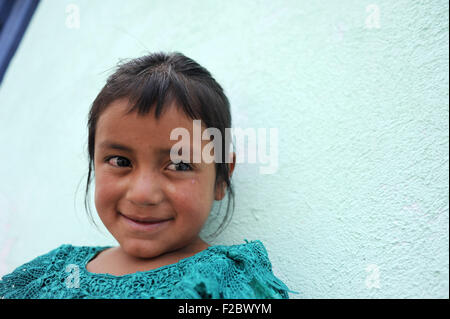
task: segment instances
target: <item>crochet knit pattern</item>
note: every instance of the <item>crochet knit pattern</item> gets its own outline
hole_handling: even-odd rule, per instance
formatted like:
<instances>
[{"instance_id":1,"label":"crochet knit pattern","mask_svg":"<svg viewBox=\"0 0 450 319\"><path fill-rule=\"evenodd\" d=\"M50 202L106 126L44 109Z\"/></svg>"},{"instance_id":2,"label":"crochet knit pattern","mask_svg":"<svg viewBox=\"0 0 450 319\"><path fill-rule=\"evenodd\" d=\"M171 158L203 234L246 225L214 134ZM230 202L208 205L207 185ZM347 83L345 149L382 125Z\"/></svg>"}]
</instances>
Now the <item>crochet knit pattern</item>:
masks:
<instances>
[{"instance_id":1,"label":"crochet knit pattern","mask_svg":"<svg viewBox=\"0 0 450 319\"><path fill-rule=\"evenodd\" d=\"M289 299L288 292L298 293L290 289L272 273L272 266L265 248L261 241L257 240L249 242L245 239L246 243L232 246L218 245L212 246L192 256L179 260L178 262L147 271L118 276L107 274L92 273L86 270L87 263L103 250L112 246L74 246L65 244L20 266L0 280L0 298L66 299L70 298L79 299L91 298L118 299L235 299Z\"/></svg>"}]
</instances>

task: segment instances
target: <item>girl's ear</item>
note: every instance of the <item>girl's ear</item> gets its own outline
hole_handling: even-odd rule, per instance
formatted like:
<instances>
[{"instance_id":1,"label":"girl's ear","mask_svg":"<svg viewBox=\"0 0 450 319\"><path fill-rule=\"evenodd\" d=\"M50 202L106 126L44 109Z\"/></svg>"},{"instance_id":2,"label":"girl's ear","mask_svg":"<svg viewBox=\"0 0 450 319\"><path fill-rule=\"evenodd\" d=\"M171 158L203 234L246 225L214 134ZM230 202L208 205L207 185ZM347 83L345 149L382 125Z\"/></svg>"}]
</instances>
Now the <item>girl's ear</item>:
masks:
<instances>
[{"instance_id":1,"label":"girl's ear","mask_svg":"<svg viewBox=\"0 0 450 319\"><path fill-rule=\"evenodd\" d=\"M229 170L229 177L230 179L232 175L235 167L236 160L236 156L235 152L231 152L233 153L230 153L230 157Z\"/></svg>"},{"instance_id":2,"label":"girl's ear","mask_svg":"<svg viewBox=\"0 0 450 319\"><path fill-rule=\"evenodd\" d=\"M224 198L226 191L226 181L222 181L217 183L215 190L215 200L221 200ZM230 163L228 163L229 167L229 177L230 179L232 175L235 167L236 160L236 156L235 152L231 152L233 153L230 153Z\"/></svg>"},{"instance_id":3,"label":"girl's ear","mask_svg":"<svg viewBox=\"0 0 450 319\"><path fill-rule=\"evenodd\" d=\"M214 199L218 201L222 200L224 197L225 196L226 184L225 182L218 182L215 189L215 197Z\"/></svg>"}]
</instances>

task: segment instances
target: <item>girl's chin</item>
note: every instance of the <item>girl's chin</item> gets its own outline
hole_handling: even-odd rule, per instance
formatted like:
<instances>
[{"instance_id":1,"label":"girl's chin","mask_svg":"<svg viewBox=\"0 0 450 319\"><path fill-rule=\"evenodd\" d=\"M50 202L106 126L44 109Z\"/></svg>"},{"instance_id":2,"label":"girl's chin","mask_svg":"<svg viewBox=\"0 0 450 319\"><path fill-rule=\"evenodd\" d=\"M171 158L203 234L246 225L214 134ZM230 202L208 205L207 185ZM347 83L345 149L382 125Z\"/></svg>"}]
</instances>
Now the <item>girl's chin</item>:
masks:
<instances>
[{"instance_id":1,"label":"girl's chin","mask_svg":"<svg viewBox=\"0 0 450 319\"><path fill-rule=\"evenodd\" d=\"M129 257L139 259L149 259L157 257L164 254L164 250L161 250L161 248L164 249L160 244L152 243L141 241L137 244L135 239L132 239L133 243L127 243L125 239L125 242L121 246L121 251ZM157 250L155 246L160 247ZM155 249L152 249L153 246Z\"/></svg>"}]
</instances>

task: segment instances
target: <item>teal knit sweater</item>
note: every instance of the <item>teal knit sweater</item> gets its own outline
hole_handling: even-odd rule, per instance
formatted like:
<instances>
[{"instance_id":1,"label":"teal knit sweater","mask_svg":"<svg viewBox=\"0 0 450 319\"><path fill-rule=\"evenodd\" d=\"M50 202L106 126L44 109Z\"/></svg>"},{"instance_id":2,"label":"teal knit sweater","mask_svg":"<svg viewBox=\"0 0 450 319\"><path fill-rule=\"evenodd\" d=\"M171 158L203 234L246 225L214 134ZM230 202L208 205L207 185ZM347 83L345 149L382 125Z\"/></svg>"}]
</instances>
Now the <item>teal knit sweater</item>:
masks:
<instances>
[{"instance_id":1,"label":"teal knit sweater","mask_svg":"<svg viewBox=\"0 0 450 319\"><path fill-rule=\"evenodd\" d=\"M151 298L158 299L235 299L239 298L248 299L289 299L288 292L298 293L290 289L272 273L272 266L265 248L260 240L249 242L245 239L246 243L232 246L218 245L212 246L192 256L182 259L176 263L160 267L152 270L119 276L105 274L91 273L86 270L86 264L101 251L112 246L74 246L65 244L20 266L0 280L0 298L66 299L70 298L145 299Z\"/></svg>"}]
</instances>

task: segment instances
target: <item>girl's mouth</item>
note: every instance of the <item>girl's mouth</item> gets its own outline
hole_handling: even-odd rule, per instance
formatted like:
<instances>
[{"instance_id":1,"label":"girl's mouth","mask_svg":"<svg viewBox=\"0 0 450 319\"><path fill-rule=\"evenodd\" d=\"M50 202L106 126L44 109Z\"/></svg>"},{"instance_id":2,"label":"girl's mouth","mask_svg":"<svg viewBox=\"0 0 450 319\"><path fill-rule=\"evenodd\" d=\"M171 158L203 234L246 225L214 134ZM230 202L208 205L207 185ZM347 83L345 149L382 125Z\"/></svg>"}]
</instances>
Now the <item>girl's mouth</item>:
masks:
<instances>
[{"instance_id":1,"label":"girl's mouth","mask_svg":"<svg viewBox=\"0 0 450 319\"><path fill-rule=\"evenodd\" d=\"M159 229L167 225L172 219L149 221L144 221L136 220L124 215L123 214L119 212L119 214L121 218L128 226L134 230L139 231L146 231L144 232L154 231Z\"/></svg>"}]
</instances>

